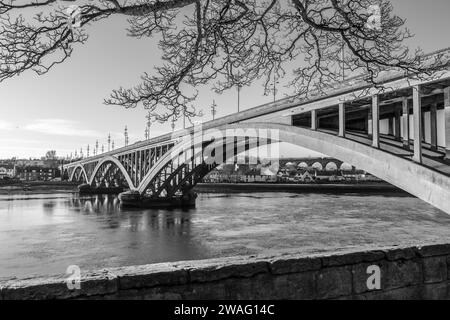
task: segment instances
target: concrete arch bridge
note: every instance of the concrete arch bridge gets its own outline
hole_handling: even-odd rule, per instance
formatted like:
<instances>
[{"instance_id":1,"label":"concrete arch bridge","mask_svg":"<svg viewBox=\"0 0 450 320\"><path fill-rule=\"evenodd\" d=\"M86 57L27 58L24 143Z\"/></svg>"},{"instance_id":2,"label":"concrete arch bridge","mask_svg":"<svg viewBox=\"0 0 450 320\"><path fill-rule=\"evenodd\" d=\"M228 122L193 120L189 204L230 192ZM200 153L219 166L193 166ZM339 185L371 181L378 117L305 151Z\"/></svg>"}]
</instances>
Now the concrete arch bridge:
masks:
<instances>
[{"instance_id":1,"label":"concrete arch bridge","mask_svg":"<svg viewBox=\"0 0 450 320\"><path fill-rule=\"evenodd\" d=\"M399 74L382 75L385 90L381 91L355 79L351 79L328 92L305 98L288 98L250 109L193 127L140 142L96 156L75 161L65 165L64 169L70 180L83 182L93 186L110 187L124 185L136 194L145 195L152 199L170 198L188 192L210 171L222 162L233 163L239 161L239 156L258 146L260 157L276 158L278 149L276 142L286 142L319 152L366 171L398 187L450 214L450 128L450 71L444 71L432 77L419 79L406 78Z\"/></svg>"}]
</instances>

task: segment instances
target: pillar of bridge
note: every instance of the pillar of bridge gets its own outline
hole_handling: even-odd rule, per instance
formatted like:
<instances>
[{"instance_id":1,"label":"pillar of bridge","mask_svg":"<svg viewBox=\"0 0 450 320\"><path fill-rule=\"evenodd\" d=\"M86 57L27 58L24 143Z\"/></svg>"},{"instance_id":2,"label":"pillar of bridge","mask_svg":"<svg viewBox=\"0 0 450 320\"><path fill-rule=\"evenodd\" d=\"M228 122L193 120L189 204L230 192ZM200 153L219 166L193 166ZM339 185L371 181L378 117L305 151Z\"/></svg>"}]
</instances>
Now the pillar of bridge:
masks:
<instances>
[{"instance_id":1,"label":"pillar of bridge","mask_svg":"<svg viewBox=\"0 0 450 320\"><path fill-rule=\"evenodd\" d=\"M431 149L433 150L437 150L438 146L437 139L437 102L434 102L430 107L430 128L431 134L430 139Z\"/></svg>"},{"instance_id":2,"label":"pillar of bridge","mask_svg":"<svg viewBox=\"0 0 450 320\"><path fill-rule=\"evenodd\" d=\"M445 139L445 144L446 154L445 158L450 160L450 87L446 87L444 91L444 109L445 107L444 113L445 117L444 121L445 127L445 135L444 133Z\"/></svg>"},{"instance_id":3,"label":"pillar of bridge","mask_svg":"<svg viewBox=\"0 0 450 320\"><path fill-rule=\"evenodd\" d=\"M422 163L422 134L423 132L422 128L423 124L422 121L421 98L421 86L417 85L413 87L413 121L414 143L414 152L413 159L415 162Z\"/></svg>"},{"instance_id":4,"label":"pillar of bridge","mask_svg":"<svg viewBox=\"0 0 450 320\"><path fill-rule=\"evenodd\" d=\"M409 111L408 100L405 96L402 101L402 110L403 130L403 145L405 149L409 150L410 146L410 130Z\"/></svg>"},{"instance_id":5,"label":"pillar of bridge","mask_svg":"<svg viewBox=\"0 0 450 320\"><path fill-rule=\"evenodd\" d=\"M372 130L373 132L372 123L372 108L371 106L368 110L367 119L367 124L368 134L369 138L372 138Z\"/></svg>"},{"instance_id":6,"label":"pillar of bridge","mask_svg":"<svg viewBox=\"0 0 450 320\"><path fill-rule=\"evenodd\" d=\"M340 103L339 106L339 123L338 136L343 137L345 137L345 126L346 122L345 115L345 105L344 103Z\"/></svg>"},{"instance_id":7,"label":"pillar of bridge","mask_svg":"<svg viewBox=\"0 0 450 320\"><path fill-rule=\"evenodd\" d=\"M394 120L394 133L396 140L401 141L401 111L396 105Z\"/></svg>"},{"instance_id":8,"label":"pillar of bridge","mask_svg":"<svg viewBox=\"0 0 450 320\"><path fill-rule=\"evenodd\" d=\"M379 95L374 95L372 98L372 146L376 148L379 148L379 109Z\"/></svg>"},{"instance_id":9,"label":"pillar of bridge","mask_svg":"<svg viewBox=\"0 0 450 320\"><path fill-rule=\"evenodd\" d=\"M311 113L311 129L315 131L316 129L317 131L317 110L312 110Z\"/></svg>"}]
</instances>

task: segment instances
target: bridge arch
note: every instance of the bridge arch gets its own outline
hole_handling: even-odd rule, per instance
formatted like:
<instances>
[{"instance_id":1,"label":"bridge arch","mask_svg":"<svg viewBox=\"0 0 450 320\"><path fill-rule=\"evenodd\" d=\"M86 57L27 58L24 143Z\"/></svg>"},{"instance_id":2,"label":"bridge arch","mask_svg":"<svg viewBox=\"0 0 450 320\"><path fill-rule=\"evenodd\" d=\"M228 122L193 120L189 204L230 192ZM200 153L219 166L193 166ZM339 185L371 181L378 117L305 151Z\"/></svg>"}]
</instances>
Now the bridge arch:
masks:
<instances>
[{"instance_id":1,"label":"bridge arch","mask_svg":"<svg viewBox=\"0 0 450 320\"><path fill-rule=\"evenodd\" d=\"M98 162L94 169L91 177L88 183L91 185L94 183L95 178L97 175L99 171L102 166L103 165L107 163L111 163L118 167L120 171L121 171L131 189L134 185L128 173L120 161L116 158L112 156L106 156Z\"/></svg>"},{"instance_id":2,"label":"bridge arch","mask_svg":"<svg viewBox=\"0 0 450 320\"><path fill-rule=\"evenodd\" d=\"M329 156L351 164L380 178L421 199L450 214L450 203L448 199L450 192L450 177L446 176L412 161L404 159L378 149L347 139L325 133L289 125L272 123L241 123L220 127L219 130L230 129L246 129L251 128L257 130L262 129L277 130L279 136L278 141L284 142L303 147ZM155 176L155 172L163 169L165 164L170 160L170 155L166 154L150 171L137 189L141 193L145 192L149 179ZM183 143L176 145L179 151L183 151ZM209 172L214 167L208 167ZM228 139L234 143L234 139Z\"/></svg>"},{"instance_id":3,"label":"bridge arch","mask_svg":"<svg viewBox=\"0 0 450 320\"><path fill-rule=\"evenodd\" d=\"M298 168L303 170L307 170L309 167L309 166L306 162L302 162L298 164Z\"/></svg>"},{"instance_id":4,"label":"bridge arch","mask_svg":"<svg viewBox=\"0 0 450 320\"><path fill-rule=\"evenodd\" d=\"M325 167L325 170L329 172L333 172L338 170L338 167L336 163L332 161L331 161L327 163Z\"/></svg>"},{"instance_id":5,"label":"bridge arch","mask_svg":"<svg viewBox=\"0 0 450 320\"><path fill-rule=\"evenodd\" d=\"M320 162L316 162L312 164L311 168L319 171L323 171L323 166Z\"/></svg>"},{"instance_id":6,"label":"bridge arch","mask_svg":"<svg viewBox=\"0 0 450 320\"><path fill-rule=\"evenodd\" d=\"M72 172L69 180L72 181L73 181L73 179L77 170L81 170L81 174L84 176L84 180L87 184L89 181L88 176L84 167L80 164L74 168Z\"/></svg>"}]
</instances>

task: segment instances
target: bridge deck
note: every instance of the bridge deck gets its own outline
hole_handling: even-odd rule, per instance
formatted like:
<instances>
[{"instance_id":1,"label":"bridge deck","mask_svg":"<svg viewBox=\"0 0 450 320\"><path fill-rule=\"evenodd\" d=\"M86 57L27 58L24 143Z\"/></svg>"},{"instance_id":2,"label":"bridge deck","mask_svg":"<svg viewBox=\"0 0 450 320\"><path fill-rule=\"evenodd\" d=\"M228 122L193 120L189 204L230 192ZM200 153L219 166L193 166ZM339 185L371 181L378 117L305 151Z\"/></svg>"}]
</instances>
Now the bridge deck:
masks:
<instances>
[{"instance_id":1,"label":"bridge deck","mask_svg":"<svg viewBox=\"0 0 450 320\"><path fill-rule=\"evenodd\" d=\"M431 150L430 145L422 141L422 150L423 154L422 165L430 169L434 170L447 176L450 176L450 161L444 159L445 154L442 152ZM410 140L410 149L408 150L403 147L403 141L397 140L392 136L380 134L380 149L387 152L410 161L413 161L413 140ZM344 138L370 146L372 145L372 140L367 134L356 132L349 132L347 131ZM318 129L318 131L333 135L337 135L337 131L322 129Z\"/></svg>"}]
</instances>

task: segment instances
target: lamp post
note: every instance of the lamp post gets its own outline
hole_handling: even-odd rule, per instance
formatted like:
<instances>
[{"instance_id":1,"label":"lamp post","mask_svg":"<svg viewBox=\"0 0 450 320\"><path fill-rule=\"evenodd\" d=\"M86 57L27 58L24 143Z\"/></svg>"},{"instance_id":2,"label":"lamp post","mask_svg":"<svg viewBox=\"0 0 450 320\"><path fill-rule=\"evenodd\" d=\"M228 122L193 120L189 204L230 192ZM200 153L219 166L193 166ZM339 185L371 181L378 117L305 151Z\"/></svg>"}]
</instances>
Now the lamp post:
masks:
<instances>
[{"instance_id":1,"label":"lamp post","mask_svg":"<svg viewBox=\"0 0 450 320\"><path fill-rule=\"evenodd\" d=\"M113 151L115 147L114 146L114 139L112 142L112 149Z\"/></svg>"},{"instance_id":2,"label":"lamp post","mask_svg":"<svg viewBox=\"0 0 450 320\"><path fill-rule=\"evenodd\" d=\"M129 139L128 136L128 131L127 126L125 126L124 135L125 142L125 146L128 146Z\"/></svg>"},{"instance_id":3,"label":"lamp post","mask_svg":"<svg viewBox=\"0 0 450 320\"><path fill-rule=\"evenodd\" d=\"M279 84L279 81L276 80L276 77L274 73L273 84L272 82L273 89L272 87L273 95L273 102L277 101L276 100L276 95L277 91L276 89L276 85Z\"/></svg>"},{"instance_id":4,"label":"lamp post","mask_svg":"<svg viewBox=\"0 0 450 320\"><path fill-rule=\"evenodd\" d=\"M213 104L211 106L211 112L213 119L214 120L215 120L215 116L217 111L216 110L217 104L216 106L215 100L213 100Z\"/></svg>"},{"instance_id":5,"label":"lamp post","mask_svg":"<svg viewBox=\"0 0 450 320\"><path fill-rule=\"evenodd\" d=\"M97 155L98 154L99 144L98 140L96 140L95 149L95 153L93 154Z\"/></svg>"},{"instance_id":6,"label":"lamp post","mask_svg":"<svg viewBox=\"0 0 450 320\"><path fill-rule=\"evenodd\" d=\"M87 146L87 157L89 157L89 143Z\"/></svg>"},{"instance_id":7,"label":"lamp post","mask_svg":"<svg viewBox=\"0 0 450 320\"><path fill-rule=\"evenodd\" d=\"M108 137L108 141L107 139L108 145L108 152L111 151L110 144L111 146L111 135L109 132Z\"/></svg>"},{"instance_id":8,"label":"lamp post","mask_svg":"<svg viewBox=\"0 0 450 320\"><path fill-rule=\"evenodd\" d=\"M147 124L146 129L147 139L150 139L150 135L151 121L151 116L150 111L146 117L147 119Z\"/></svg>"},{"instance_id":9,"label":"lamp post","mask_svg":"<svg viewBox=\"0 0 450 320\"><path fill-rule=\"evenodd\" d=\"M173 116L171 123L172 132L174 132L175 126L175 120Z\"/></svg>"}]
</instances>

